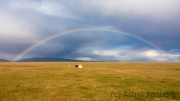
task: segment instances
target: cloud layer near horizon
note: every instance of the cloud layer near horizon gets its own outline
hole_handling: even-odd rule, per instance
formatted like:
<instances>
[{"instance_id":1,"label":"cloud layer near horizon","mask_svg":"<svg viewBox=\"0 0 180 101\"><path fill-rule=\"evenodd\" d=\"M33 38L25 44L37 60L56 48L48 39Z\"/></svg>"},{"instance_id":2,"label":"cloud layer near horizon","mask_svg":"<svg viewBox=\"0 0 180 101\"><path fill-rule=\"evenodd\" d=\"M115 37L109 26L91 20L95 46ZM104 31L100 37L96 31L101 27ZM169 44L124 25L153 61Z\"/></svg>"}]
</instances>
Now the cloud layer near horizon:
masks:
<instances>
[{"instance_id":1,"label":"cloud layer near horizon","mask_svg":"<svg viewBox=\"0 0 180 101\"><path fill-rule=\"evenodd\" d=\"M73 1L63 0L60 1L56 0L7 0L1 0L0 5L0 58L12 60L18 56L23 51L32 45L49 36L69 30L85 28L111 28L124 31L143 38L156 45L162 48L166 52L164 52L153 47L144 42L131 37L120 35L114 35L114 33L104 33L96 32L92 33L88 32L80 33L74 33L53 39L47 42L26 54L23 58L30 57L46 57L44 56L53 57L60 57L76 59L93 60L107 60L130 61L180 61L180 39L179 41L180 33L180 19L179 21L180 13L180 0L135 0L137 1L131 0L92 0L88 1L80 0Z\"/></svg>"}]
</instances>

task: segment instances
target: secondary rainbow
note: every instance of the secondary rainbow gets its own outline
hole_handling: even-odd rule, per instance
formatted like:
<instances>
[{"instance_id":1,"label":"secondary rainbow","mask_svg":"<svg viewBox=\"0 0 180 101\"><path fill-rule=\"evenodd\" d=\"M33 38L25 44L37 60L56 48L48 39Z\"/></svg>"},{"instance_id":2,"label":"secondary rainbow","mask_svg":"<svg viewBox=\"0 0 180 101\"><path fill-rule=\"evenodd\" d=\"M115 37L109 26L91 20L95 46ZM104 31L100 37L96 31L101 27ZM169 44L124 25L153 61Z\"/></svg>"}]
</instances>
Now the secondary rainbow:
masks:
<instances>
[{"instance_id":1,"label":"secondary rainbow","mask_svg":"<svg viewBox=\"0 0 180 101\"><path fill-rule=\"evenodd\" d=\"M149 41L142 38L136 35L131 34L123 31L109 28L79 28L81 29L76 29L67 31L52 35L52 36L47 37L32 45L26 49L21 52L21 53L17 55L15 59L12 61L17 61L19 60L25 55L31 51L35 48L44 43L52 39L66 34L70 34L78 32L94 31L101 31L115 33L124 35L132 37L142 41L145 43L146 43L151 46L157 49L162 51L163 52L164 52L161 48L154 44L150 42Z\"/></svg>"}]
</instances>

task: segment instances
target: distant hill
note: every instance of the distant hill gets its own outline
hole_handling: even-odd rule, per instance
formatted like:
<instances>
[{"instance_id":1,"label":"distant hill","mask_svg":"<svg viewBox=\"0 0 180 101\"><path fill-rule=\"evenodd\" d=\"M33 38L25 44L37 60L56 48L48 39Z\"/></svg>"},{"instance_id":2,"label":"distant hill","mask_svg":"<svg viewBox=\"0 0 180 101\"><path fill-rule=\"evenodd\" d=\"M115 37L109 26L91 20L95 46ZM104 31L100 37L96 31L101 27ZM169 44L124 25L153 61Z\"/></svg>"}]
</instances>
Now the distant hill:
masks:
<instances>
[{"instance_id":1,"label":"distant hill","mask_svg":"<svg viewBox=\"0 0 180 101\"><path fill-rule=\"evenodd\" d=\"M42 57L44 58L38 57L34 57L32 58L28 58L17 61L18 62L83 62L80 60L66 59L62 58L56 58Z\"/></svg>"},{"instance_id":2,"label":"distant hill","mask_svg":"<svg viewBox=\"0 0 180 101\"><path fill-rule=\"evenodd\" d=\"M0 59L0 62L10 62L8 60L4 59Z\"/></svg>"}]
</instances>

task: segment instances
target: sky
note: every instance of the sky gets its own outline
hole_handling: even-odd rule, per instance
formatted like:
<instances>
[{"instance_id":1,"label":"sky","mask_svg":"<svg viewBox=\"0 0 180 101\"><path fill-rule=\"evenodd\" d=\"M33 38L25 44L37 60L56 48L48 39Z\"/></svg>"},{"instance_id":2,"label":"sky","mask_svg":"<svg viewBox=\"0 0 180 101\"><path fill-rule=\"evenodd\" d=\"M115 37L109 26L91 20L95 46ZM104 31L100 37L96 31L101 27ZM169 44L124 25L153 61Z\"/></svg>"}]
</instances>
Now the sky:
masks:
<instances>
[{"instance_id":1,"label":"sky","mask_svg":"<svg viewBox=\"0 0 180 101\"><path fill-rule=\"evenodd\" d=\"M87 61L145 61L152 62L150 61L161 62L180 62L180 0L0 0L0 59L6 59L12 61L20 60L25 58L40 57L62 58L82 60Z\"/></svg>"}]
</instances>

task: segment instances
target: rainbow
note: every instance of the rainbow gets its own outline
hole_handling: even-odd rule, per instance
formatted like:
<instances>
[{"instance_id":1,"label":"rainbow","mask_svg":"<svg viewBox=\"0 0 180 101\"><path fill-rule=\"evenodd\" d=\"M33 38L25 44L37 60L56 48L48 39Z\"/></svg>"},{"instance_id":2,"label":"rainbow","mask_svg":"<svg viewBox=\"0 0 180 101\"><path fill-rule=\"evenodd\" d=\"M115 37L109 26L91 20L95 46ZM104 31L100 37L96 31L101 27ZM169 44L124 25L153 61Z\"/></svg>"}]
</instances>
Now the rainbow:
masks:
<instances>
[{"instance_id":1,"label":"rainbow","mask_svg":"<svg viewBox=\"0 0 180 101\"><path fill-rule=\"evenodd\" d=\"M80 28L82 29L77 29L71 30L56 34L53 35L45 38L34 44L29 47L21 52L21 53L16 56L14 60L13 58L13 61L17 61L21 59L23 56L31 51L35 48L48 41L52 39L66 34L70 34L78 32L94 31L99 31L108 32L120 34L135 38L144 42L145 43L146 43L151 46L155 48L164 52L161 48L151 42L149 42L149 41L142 38L136 35L131 34L124 31L114 29L110 28L112 29L108 28Z\"/></svg>"}]
</instances>

